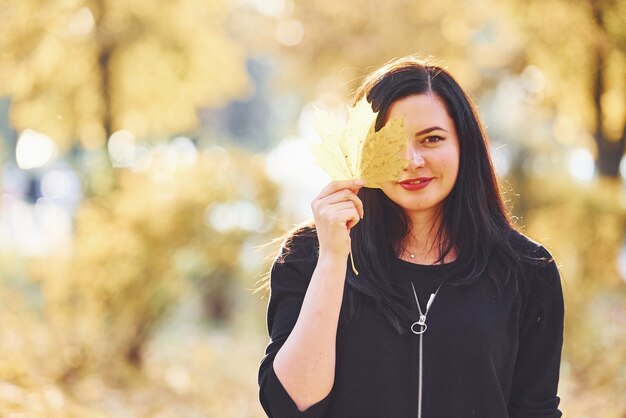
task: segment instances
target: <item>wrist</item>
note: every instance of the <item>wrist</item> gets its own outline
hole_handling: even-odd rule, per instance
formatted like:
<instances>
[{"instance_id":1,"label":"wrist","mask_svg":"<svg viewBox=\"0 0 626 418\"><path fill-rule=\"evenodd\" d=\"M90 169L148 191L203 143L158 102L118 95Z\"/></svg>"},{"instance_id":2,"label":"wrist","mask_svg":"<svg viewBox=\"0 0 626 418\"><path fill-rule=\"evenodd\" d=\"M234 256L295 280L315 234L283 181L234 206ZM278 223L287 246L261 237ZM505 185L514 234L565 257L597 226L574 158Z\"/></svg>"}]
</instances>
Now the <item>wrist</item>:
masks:
<instances>
[{"instance_id":1,"label":"wrist","mask_svg":"<svg viewBox=\"0 0 626 418\"><path fill-rule=\"evenodd\" d=\"M324 263L333 264L337 263L344 264L346 263L349 252L341 251L333 251L329 249L319 248L319 254L318 263Z\"/></svg>"}]
</instances>

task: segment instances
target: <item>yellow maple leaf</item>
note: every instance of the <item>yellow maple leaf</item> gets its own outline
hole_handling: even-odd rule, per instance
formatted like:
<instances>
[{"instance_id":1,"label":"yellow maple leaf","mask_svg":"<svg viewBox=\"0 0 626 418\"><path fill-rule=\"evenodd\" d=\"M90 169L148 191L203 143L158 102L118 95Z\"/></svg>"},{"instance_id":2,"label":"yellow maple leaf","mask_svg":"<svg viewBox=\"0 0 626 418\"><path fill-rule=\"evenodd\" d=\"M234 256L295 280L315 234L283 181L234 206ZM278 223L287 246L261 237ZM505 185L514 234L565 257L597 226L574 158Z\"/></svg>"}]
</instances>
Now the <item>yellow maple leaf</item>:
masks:
<instances>
[{"instance_id":1,"label":"yellow maple leaf","mask_svg":"<svg viewBox=\"0 0 626 418\"><path fill-rule=\"evenodd\" d=\"M406 163L403 154L406 144L405 130L403 119L392 119L378 132L373 131L377 113L373 112L369 103L366 99L362 99L353 107L348 109L348 118L347 123L343 124L332 114L316 109L315 128L322 141L311 146L311 152L319 166L334 180L361 179L365 181L365 187L376 188L381 188L385 182L397 180Z\"/></svg>"}]
</instances>

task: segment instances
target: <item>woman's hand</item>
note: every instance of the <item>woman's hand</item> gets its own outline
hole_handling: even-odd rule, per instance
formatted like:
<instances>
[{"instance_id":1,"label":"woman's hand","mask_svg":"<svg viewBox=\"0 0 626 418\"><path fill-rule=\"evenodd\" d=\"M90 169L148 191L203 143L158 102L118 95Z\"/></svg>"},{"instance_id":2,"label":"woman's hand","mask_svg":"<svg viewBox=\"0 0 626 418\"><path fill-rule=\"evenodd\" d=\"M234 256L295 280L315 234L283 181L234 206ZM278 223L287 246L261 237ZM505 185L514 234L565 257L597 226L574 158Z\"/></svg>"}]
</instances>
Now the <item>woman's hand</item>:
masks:
<instances>
[{"instance_id":1,"label":"woman's hand","mask_svg":"<svg viewBox=\"0 0 626 418\"><path fill-rule=\"evenodd\" d=\"M347 257L351 249L349 232L360 220L363 216L363 204L356 194L365 182L361 180L348 180L346 181L334 181L328 184L312 202L311 207L313 212L320 248L320 255Z\"/></svg>"}]
</instances>

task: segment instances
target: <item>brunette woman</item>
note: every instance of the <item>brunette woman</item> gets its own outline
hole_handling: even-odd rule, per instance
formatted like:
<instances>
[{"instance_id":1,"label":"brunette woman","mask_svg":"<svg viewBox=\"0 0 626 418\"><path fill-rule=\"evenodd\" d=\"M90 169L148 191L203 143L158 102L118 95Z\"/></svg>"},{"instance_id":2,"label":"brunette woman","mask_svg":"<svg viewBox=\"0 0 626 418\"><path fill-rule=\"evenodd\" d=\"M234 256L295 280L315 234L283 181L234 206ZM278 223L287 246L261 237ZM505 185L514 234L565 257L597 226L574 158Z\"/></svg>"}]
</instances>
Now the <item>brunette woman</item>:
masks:
<instances>
[{"instance_id":1,"label":"brunette woman","mask_svg":"<svg viewBox=\"0 0 626 418\"><path fill-rule=\"evenodd\" d=\"M563 335L564 307L559 272L548 250L515 230L504 206L488 151L487 139L472 101L447 70L410 57L393 61L367 77L355 95L355 103L364 96L378 114L375 129L380 130L390 118L405 117L407 164L398 179L379 189L366 188L361 181L333 181L324 188L311 204L315 222L291 232L271 269L267 322L270 340L259 368L260 401L268 416L280 418L298 417L359 418L366 417L417 418L555 418L561 416L557 391ZM351 249L359 274L355 275L347 258Z\"/></svg>"}]
</instances>

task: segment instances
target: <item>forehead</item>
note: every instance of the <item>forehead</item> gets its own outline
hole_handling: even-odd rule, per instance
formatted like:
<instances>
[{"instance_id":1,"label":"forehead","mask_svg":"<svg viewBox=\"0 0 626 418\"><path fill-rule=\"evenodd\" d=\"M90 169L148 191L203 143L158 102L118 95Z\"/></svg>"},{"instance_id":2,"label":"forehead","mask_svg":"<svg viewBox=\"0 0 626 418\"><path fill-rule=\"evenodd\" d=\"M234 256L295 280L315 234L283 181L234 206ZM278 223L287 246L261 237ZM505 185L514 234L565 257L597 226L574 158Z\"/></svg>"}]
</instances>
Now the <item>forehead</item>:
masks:
<instances>
[{"instance_id":1,"label":"forehead","mask_svg":"<svg viewBox=\"0 0 626 418\"><path fill-rule=\"evenodd\" d=\"M400 118L404 116L405 122L408 126L422 127L439 126L445 128L450 128L454 125L452 120L448 114L445 104L442 99L435 95L429 94L421 94L417 95L412 95L395 101L389 106L385 120L393 118Z\"/></svg>"}]
</instances>

